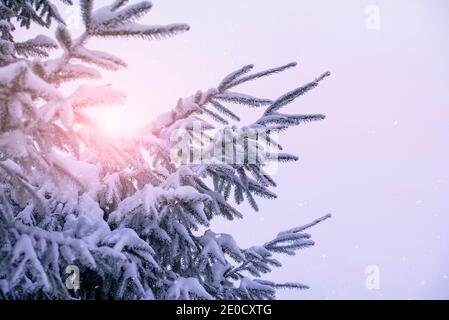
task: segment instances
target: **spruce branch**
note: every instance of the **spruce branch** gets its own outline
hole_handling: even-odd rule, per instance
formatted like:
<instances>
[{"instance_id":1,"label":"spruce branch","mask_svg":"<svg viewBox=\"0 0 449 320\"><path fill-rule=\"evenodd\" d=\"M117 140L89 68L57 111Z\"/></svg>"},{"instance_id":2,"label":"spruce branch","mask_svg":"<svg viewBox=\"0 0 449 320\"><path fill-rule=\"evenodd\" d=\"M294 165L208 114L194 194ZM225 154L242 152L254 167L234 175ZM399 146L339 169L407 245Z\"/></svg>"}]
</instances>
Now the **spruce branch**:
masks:
<instances>
[{"instance_id":1,"label":"spruce branch","mask_svg":"<svg viewBox=\"0 0 449 320\"><path fill-rule=\"evenodd\" d=\"M51 19L61 22L56 31L56 39L62 52L59 58L47 60L30 60L31 56L46 57L57 45L49 39L40 37L18 44L10 36L15 26L8 21L0 22L0 60L2 75L0 90L0 242L4 250L0 257L0 273L0 298L67 299L179 299L275 299L276 289L307 289L306 285L290 282L277 284L261 277L282 264L273 257L275 253L291 255L314 244L309 234L303 231L330 217L326 216L307 225L282 232L264 245L241 249L231 235L214 233L210 228L212 219L220 216L230 220L243 218L242 214L230 199L233 194L237 205L245 201L255 210L260 210L255 196L274 200L277 196L272 189L277 184L265 170L268 161L293 162L297 157L285 152L275 139L275 133L300 124L324 119L323 115L282 114L280 109L317 85L328 73L324 74L311 83L274 100L238 92L238 85L282 72L297 65L292 63L252 74L254 65L247 65L227 75L216 87L179 100L175 107L126 138L112 138L104 134L87 111L91 107L122 103L124 95L108 86L94 87L83 85L67 96L57 87L67 81L101 77L96 67L114 71L127 64L115 55L85 47L92 37L132 37L158 39L188 30L188 25L147 26L136 22L153 7L149 1L116 0L97 10L93 1L82 0L80 4L85 30L78 38L72 36L54 6L45 7L47 0L39 0L40 7L32 7L33 1L22 1L24 12L13 9L18 2L10 2L5 10L1 5L7 2L0 0L0 16L23 15L18 21L32 21L48 26ZM182 130L198 144L193 151L211 152L213 162L175 163L171 156L176 142L170 139L175 130ZM62 279L65 266L79 265L84 285L79 296L68 291ZM228 122L241 120L232 108L234 104L262 108L264 112L256 121L240 128ZM217 132L215 138L195 131L199 122L201 129ZM232 155L213 153L217 150L231 150ZM234 161L237 155L243 155L243 162ZM255 164L248 159L255 154Z\"/></svg>"},{"instance_id":2,"label":"spruce branch","mask_svg":"<svg viewBox=\"0 0 449 320\"><path fill-rule=\"evenodd\" d=\"M290 103L297 98L302 95L309 91L318 86L319 82L330 75L330 72L326 72L317 78L313 81L284 95L279 98L265 111L264 115L269 115L278 110L284 106Z\"/></svg>"}]
</instances>

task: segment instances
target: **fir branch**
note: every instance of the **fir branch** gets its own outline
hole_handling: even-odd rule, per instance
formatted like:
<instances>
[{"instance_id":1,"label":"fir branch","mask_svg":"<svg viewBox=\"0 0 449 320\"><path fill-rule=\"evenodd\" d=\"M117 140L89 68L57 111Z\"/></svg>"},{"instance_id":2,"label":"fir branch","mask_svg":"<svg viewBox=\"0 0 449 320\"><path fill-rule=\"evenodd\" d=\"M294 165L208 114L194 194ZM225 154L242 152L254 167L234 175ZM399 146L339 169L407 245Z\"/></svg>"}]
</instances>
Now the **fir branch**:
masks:
<instances>
[{"instance_id":1,"label":"fir branch","mask_svg":"<svg viewBox=\"0 0 449 320\"><path fill-rule=\"evenodd\" d=\"M319 82L330 75L330 72L326 72L312 82L309 83L282 96L278 99L265 111L264 115L268 115L273 113L274 112L275 112L284 106L290 103L295 99L311 90L312 89L318 86Z\"/></svg>"},{"instance_id":2,"label":"fir branch","mask_svg":"<svg viewBox=\"0 0 449 320\"><path fill-rule=\"evenodd\" d=\"M236 79L228 84L227 89L234 87L247 82L253 80L267 76L284 71L287 69L291 68L296 66L298 64L295 62L279 67L260 72L250 75L237 79Z\"/></svg>"},{"instance_id":3,"label":"fir branch","mask_svg":"<svg viewBox=\"0 0 449 320\"><path fill-rule=\"evenodd\" d=\"M240 118L234 113L215 100L211 99L209 102L212 106L220 112L227 116L236 121L240 121Z\"/></svg>"},{"instance_id":4,"label":"fir branch","mask_svg":"<svg viewBox=\"0 0 449 320\"><path fill-rule=\"evenodd\" d=\"M243 75L247 73L254 68L254 65L250 64L245 66L238 70L233 72L224 78L223 80L218 87L218 90L221 92L229 88L230 83L231 83Z\"/></svg>"},{"instance_id":5,"label":"fir branch","mask_svg":"<svg viewBox=\"0 0 449 320\"><path fill-rule=\"evenodd\" d=\"M258 107L268 105L272 103L272 101L268 99L254 97L249 95L238 93L226 91L227 92L217 94L214 98L220 100L233 103L251 106L254 107Z\"/></svg>"},{"instance_id":6,"label":"fir branch","mask_svg":"<svg viewBox=\"0 0 449 320\"><path fill-rule=\"evenodd\" d=\"M94 0L80 0L80 6L82 19L87 31L89 32L93 26L92 23L92 15L94 3Z\"/></svg>"},{"instance_id":7,"label":"fir branch","mask_svg":"<svg viewBox=\"0 0 449 320\"><path fill-rule=\"evenodd\" d=\"M189 30L191 28L185 24L175 24L164 26L147 26L134 23L118 27L106 29L100 29L94 33L95 36L104 37L136 37L144 39L153 40L164 39L162 38L170 37Z\"/></svg>"},{"instance_id":8,"label":"fir branch","mask_svg":"<svg viewBox=\"0 0 449 320\"><path fill-rule=\"evenodd\" d=\"M109 18L103 19L99 18L95 25L95 30L102 29L107 29L116 27L126 25L137 20L142 17L146 14L151 10L152 6L151 2L143 1L135 4L130 5L119 11L114 12ZM104 11L100 10L98 11L101 13ZM112 7L110 12L113 12Z\"/></svg>"}]
</instances>

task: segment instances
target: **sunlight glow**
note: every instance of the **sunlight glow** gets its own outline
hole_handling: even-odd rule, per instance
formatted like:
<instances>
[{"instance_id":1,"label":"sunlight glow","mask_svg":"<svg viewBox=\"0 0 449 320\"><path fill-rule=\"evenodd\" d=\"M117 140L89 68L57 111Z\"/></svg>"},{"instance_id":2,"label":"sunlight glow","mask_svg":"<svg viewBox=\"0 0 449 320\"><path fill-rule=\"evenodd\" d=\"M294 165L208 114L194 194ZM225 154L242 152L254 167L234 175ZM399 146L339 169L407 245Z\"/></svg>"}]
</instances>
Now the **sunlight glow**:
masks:
<instances>
[{"instance_id":1,"label":"sunlight glow","mask_svg":"<svg viewBox=\"0 0 449 320\"><path fill-rule=\"evenodd\" d=\"M120 106L121 107L97 108L89 109L89 113L100 129L108 136L112 138L119 138L123 137L127 135L138 128L139 126L137 122L126 107Z\"/></svg>"}]
</instances>

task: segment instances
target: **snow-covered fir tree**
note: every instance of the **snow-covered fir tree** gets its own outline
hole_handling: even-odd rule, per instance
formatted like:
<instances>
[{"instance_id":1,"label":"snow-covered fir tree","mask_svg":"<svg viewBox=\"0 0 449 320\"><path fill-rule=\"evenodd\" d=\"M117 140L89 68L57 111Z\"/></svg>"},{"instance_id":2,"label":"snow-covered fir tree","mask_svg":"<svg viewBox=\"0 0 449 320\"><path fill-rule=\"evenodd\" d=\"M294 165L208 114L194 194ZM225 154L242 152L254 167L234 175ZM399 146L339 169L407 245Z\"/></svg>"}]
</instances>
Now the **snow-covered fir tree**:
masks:
<instances>
[{"instance_id":1,"label":"snow-covered fir tree","mask_svg":"<svg viewBox=\"0 0 449 320\"><path fill-rule=\"evenodd\" d=\"M186 24L155 26L139 24L138 20L152 8L151 2L118 0L98 9L93 0L79 0L85 30L78 38L72 37L54 3L73 5L71 0L0 0L0 299L274 299L278 288L308 288L300 283L276 283L263 279L263 275L280 265L274 254L294 255L298 250L314 245L306 230L330 216L325 216L307 225L282 232L264 244L242 249L232 236L212 231L209 224L217 215L231 220L242 217L237 205L246 200L257 211L256 196L272 199L277 198L272 189L277 184L265 169L269 161L284 162L298 160L295 156L283 152L275 138L276 134L290 127L325 118L322 114L300 115L282 114L282 108L318 85L330 73L325 73L309 83L274 100L247 95L238 91L239 85L292 68L295 63L260 72L253 72L253 65L248 65L228 75L216 87L179 100L175 107L125 138L112 140L98 128L88 111L92 107L122 103L125 94L108 86L97 87L81 84L68 96L60 87L68 82L100 78L100 69L115 70L126 66L126 62L112 54L88 48L91 38L125 38L160 39L189 30ZM43 35L21 42L15 41L14 32L17 28L29 28L33 23L48 28L53 23L56 27L55 40ZM260 119L238 128L239 117L231 109L233 103L262 109ZM188 155L179 155L179 141L173 138L180 129L190 140ZM80 270L80 288L71 286L76 281L65 273L74 267ZM208 155L208 161L189 161L195 152ZM237 154L244 160L235 161Z\"/></svg>"}]
</instances>

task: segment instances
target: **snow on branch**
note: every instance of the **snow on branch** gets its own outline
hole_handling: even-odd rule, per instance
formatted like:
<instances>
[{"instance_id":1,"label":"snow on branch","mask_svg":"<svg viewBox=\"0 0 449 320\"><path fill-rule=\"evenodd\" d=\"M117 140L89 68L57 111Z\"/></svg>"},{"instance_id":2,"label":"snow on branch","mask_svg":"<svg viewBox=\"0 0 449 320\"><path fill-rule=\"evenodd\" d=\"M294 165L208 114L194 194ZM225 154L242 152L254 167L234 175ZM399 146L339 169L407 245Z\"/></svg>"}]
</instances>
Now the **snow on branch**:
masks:
<instances>
[{"instance_id":1,"label":"snow on branch","mask_svg":"<svg viewBox=\"0 0 449 320\"><path fill-rule=\"evenodd\" d=\"M100 130L89 114L89 108L123 103L125 94L109 86L78 85L72 92L63 95L60 86L71 81L101 78L100 69L117 70L127 63L113 54L89 48L89 40L94 37L130 37L157 39L188 31L187 24L145 25L137 22L153 8L149 1L116 0L99 9L92 0L80 0L81 16L86 30L74 38L53 4L48 0L0 1L0 247L0 299L274 299L277 289L306 289L307 285L291 282L277 283L261 278L280 264L273 254L292 255L314 244L306 230L331 216L326 216L304 226L279 233L276 238L263 245L242 249L232 235L213 231L209 225L217 216L230 220L244 217L237 207L246 200L255 211L260 210L256 198L277 199L273 189L277 184L267 171L268 163L297 161L298 157L283 151L276 135L285 129L305 123L325 119L322 114L284 114L279 110L318 85L330 73L325 73L310 83L275 99L239 92L239 85L285 71L297 65L292 63L258 72L249 64L229 74L215 87L179 100L174 108L160 115L146 126L124 138L111 138ZM24 28L35 22L47 28L52 21L58 21L54 40L41 35L19 43L14 38L15 18ZM255 122L239 126L240 117L234 109L236 103L262 113ZM65 285L65 269L74 266L78 267L83 287L74 291ZM179 163L173 159L179 141L172 139L175 132L183 133L177 137L190 139L186 156ZM50 51L60 48L60 56L48 58ZM204 158L195 159L197 152Z\"/></svg>"},{"instance_id":2,"label":"snow on branch","mask_svg":"<svg viewBox=\"0 0 449 320\"><path fill-rule=\"evenodd\" d=\"M57 49L58 47L54 40L48 37L42 35L38 35L37 37L28 40L24 42L15 43L15 47L18 54L27 57L35 56L40 57L48 57L49 53L48 52L52 50Z\"/></svg>"}]
</instances>

